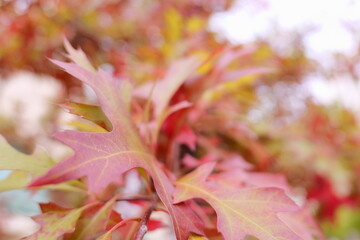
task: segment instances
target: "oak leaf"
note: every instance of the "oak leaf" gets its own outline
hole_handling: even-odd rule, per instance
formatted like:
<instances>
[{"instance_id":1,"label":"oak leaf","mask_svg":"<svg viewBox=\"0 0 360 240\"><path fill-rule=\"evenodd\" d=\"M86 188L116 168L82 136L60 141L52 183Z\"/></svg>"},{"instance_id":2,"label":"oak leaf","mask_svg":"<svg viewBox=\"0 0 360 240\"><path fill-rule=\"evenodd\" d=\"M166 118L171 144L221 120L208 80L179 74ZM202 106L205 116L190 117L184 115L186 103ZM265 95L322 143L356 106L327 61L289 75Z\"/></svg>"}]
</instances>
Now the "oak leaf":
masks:
<instances>
[{"instance_id":1,"label":"oak leaf","mask_svg":"<svg viewBox=\"0 0 360 240\"><path fill-rule=\"evenodd\" d=\"M215 163L211 162L202 165L192 172L176 182L176 189L174 195L175 204L194 198L201 198L208 202L214 209L217 215L217 225L218 229L223 235L226 240L237 240L242 239L249 235L256 237L262 240L300 240L302 239L289 228L285 223L281 221L277 214L281 212L294 211L299 207L294 203L284 194L282 190L274 188L227 188L221 187L214 182L207 182L206 180L214 168Z\"/></svg>"},{"instance_id":2,"label":"oak leaf","mask_svg":"<svg viewBox=\"0 0 360 240\"><path fill-rule=\"evenodd\" d=\"M301 209L293 212L284 212L279 214L280 219L284 221L291 229L299 235L305 240L312 240L316 239L321 240L326 240L326 238L322 232L319 226L316 222L311 213L308 207L304 206Z\"/></svg>"},{"instance_id":3,"label":"oak leaf","mask_svg":"<svg viewBox=\"0 0 360 240\"><path fill-rule=\"evenodd\" d=\"M32 187L58 183L86 176L86 181L90 191L99 194L111 183L120 183L120 175L131 169L138 167L145 169L152 177L157 194L166 207L171 217L176 236L180 240L186 240L190 232L201 233L201 225L194 213L190 211L186 204L173 205L172 200L172 194L175 188L164 172L161 165L147 149L142 140L131 118L130 110L131 88L129 82L116 80L102 70L95 73L90 72L73 63L66 63L53 60L53 62L63 68L69 73L82 81L94 90L98 98L100 106L112 125L112 129L110 132L102 133L70 131L66 131L55 134L55 137L72 148L75 152L75 154L52 168L44 175L34 180L29 186Z\"/></svg>"}]
</instances>

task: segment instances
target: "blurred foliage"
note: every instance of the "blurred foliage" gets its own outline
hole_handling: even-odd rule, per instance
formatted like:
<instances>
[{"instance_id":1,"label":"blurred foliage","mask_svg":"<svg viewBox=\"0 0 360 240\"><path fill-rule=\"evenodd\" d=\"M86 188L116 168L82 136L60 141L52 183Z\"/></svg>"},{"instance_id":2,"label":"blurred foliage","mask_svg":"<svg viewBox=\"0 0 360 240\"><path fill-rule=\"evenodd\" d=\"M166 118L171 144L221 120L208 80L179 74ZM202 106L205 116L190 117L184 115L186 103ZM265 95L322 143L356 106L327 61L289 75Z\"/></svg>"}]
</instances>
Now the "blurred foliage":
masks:
<instances>
[{"instance_id":1,"label":"blurred foliage","mask_svg":"<svg viewBox=\"0 0 360 240\"><path fill-rule=\"evenodd\" d=\"M207 89L207 86L186 85L171 101L179 102L183 99L202 97L204 102L213 102L214 118L201 119L194 127L198 133L217 134L221 133L227 144L227 148L238 151L246 160L256 164L258 170L285 174L292 185L298 188L303 197L312 201L316 215L329 236L336 236L343 240L351 231L359 232L360 178L360 133L358 116L338 105L318 106L298 87L305 75L315 70L317 65L306 57L301 47L296 41L287 54L276 52L265 39L250 45L230 46L227 42L218 43L216 35L207 31L207 22L212 13L227 9L232 1L201 0L167 1L156 0L90 1L48 1L44 0L30 1L20 0L0 1L0 75L6 76L20 69L56 77L70 94L85 98L81 85L49 62L48 58L64 59L63 38L67 38L75 47L81 47L94 64L112 72L115 76L131 80L139 85L148 81L162 78L177 59L188 56L197 56L206 61L198 70L199 77L206 78L209 87L215 82L221 82L201 96L196 96L196 89ZM0 112L0 132L26 153L34 147L15 133L16 123L9 122ZM341 59L348 69L354 69L347 59ZM206 129L215 123L219 129ZM49 123L57 116L48 118Z\"/></svg>"}]
</instances>

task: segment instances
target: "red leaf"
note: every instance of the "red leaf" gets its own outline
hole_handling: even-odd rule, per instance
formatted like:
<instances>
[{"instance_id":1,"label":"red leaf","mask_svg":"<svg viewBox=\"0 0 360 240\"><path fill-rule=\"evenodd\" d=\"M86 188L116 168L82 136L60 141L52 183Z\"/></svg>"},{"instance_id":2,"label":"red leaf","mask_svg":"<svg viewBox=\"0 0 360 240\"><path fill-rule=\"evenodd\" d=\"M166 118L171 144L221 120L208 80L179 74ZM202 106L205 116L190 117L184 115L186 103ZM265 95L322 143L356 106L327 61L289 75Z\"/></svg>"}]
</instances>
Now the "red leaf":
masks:
<instances>
[{"instance_id":1,"label":"red leaf","mask_svg":"<svg viewBox=\"0 0 360 240\"><path fill-rule=\"evenodd\" d=\"M159 197L166 207L171 217L176 235L181 240L187 239L190 232L201 233L201 225L197 218L185 204L173 205L171 196L174 190L174 187L162 169L159 163L144 145L134 124L132 121L129 109L129 104L131 95L129 83L124 81L118 81L101 70L96 73L92 73L72 63L65 63L57 61L52 61L56 64L62 67L69 73L90 86L95 92L98 98L101 108L111 123L113 128L111 132L103 133L95 133L72 131L67 131L55 134L55 137L69 146L75 151L74 155L58 164L41 177L32 182L31 186L38 186L57 183L86 176L89 190L99 194L111 183L120 183L120 178L121 174L133 168L138 167L144 168L151 176L154 182L154 185Z\"/></svg>"},{"instance_id":2,"label":"red leaf","mask_svg":"<svg viewBox=\"0 0 360 240\"><path fill-rule=\"evenodd\" d=\"M355 201L350 197L342 197L337 195L334 191L332 187L330 182L325 178L317 174L313 182L316 184L309 189L307 197L309 199L315 199L321 203L319 213L320 218L327 218L331 220L334 220L336 210L343 205L355 205Z\"/></svg>"},{"instance_id":3,"label":"red leaf","mask_svg":"<svg viewBox=\"0 0 360 240\"><path fill-rule=\"evenodd\" d=\"M306 207L303 207L299 210L294 212L290 212L280 213L279 216L290 228L305 240L314 240L312 239L326 240L325 236L323 234L318 225L315 221L310 212Z\"/></svg>"},{"instance_id":4,"label":"red leaf","mask_svg":"<svg viewBox=\"0 0 360 240\"><path fill-rule=\"evenodd\" d=\"M155 230L162 227L163 225L163 223L162 222L158 220L150 219L147 226L148 226L148 230L151 231Z\"/></svg>"},{"instance_id":5,"label":"red leaf","mask_svg":"<svg viewBox=\"0 0 360 240\"><path fill-rule=\"evenodd\" d=\"M185 126L181 128L179 133L177 137L177 142L181 144L186 144L191 150L195 150L196 147L197 137L196 135L189 127Z\"/></svg>"},{"instance_id":6,"label":"red leaf","mask_svg":"<svg viewBox=\"0 0 360 240\"><path fill-rule=\"evenodd\" d=\"M216 212L218 220L217 225L219 230L223 235L226 240L237 240L242 239L248 235L254 236L260 239L273 240L286 240L284 239L298 240L302 239L289 228L277 215L277 213L297 210L298 208L284 193L282 190L274 188L227 188L217 185L216 182L207 182L205 181L214 168L215 163L208 163L203 165L177 182L177 187L174 196L175 202L181 202L193 198L201 198L207 201L213 207Z\"/></svg>"},{"instance_id":7,"label":"red leaf","mask_svg":"<svg viewBox=\"0 0 360 240\"><path fill-rule=\"evenodd\" d=\"M281 189L288 193L291 193L291 189L287 182L287 181L284 175L278 174L267 173L259 172L246 172L242 170L230 170L225 172L217 174L212 176L213 179L217 179L220 182L226 183L230 185L242 187L242 186L249 187L262 187L260 188L269 187L273 187Z\"/></svg>"}]
</instances>

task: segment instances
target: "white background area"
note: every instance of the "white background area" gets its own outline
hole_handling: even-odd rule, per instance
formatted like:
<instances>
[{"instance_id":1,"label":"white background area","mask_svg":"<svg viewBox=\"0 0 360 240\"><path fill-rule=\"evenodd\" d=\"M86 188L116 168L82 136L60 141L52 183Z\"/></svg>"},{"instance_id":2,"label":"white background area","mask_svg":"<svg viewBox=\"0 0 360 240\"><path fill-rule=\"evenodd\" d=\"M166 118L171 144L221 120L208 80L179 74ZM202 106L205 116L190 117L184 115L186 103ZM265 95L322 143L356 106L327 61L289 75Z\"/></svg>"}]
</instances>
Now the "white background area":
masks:
<instances>
[{"instance_id":1,"label":"white background area","mask_svg":"<svg viewBox=\"0 0 360 240\"><path fill-rule=\"evenodd\" d=\"M306 56L317 61L325 69L332 70L337 68L333 58L334 54L340 53L350 58L357 55L357 50L360 40L360 0L242 0L238 0L230 10L214 14L210 21L209 30L219 33L221 39L227 39L234 44L249 44L260 38L268 40L274 48L280 51L284 51L293 39L285 34L292 32L306 33L303 40L304 49ZM321 104L329 104L337 102L359 114L360 110L360 84L358 80L346 74L329 79L315 73L305 77L304 88L313 96L315 101ZM355 66L360 70L360 66Z\"/></svg>"}]
</instances>

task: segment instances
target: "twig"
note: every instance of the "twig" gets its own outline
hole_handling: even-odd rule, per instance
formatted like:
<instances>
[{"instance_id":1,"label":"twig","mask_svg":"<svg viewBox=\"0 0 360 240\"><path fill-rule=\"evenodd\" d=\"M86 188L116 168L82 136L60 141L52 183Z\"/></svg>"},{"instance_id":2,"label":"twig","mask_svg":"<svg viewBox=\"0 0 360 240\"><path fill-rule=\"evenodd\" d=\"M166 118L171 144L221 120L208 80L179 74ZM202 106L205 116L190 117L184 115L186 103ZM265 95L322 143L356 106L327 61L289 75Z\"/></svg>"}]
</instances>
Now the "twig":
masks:
<instances>
[{"instance_id":1,"label":"twig","mask_svg":"<svg viewBox=\"0 0 360 240\"><path fill-rule=\"evenodd\" d=\"M144 236L147 232L148 231L148 227L147 227L150 216L152 212L155 208L155 206L156 205L152 204L150 206L145 212L140 221L140 223L136 236L135 235L135 240L142 240Z\"/></svg>"},{"instance_id":2,"label":"twig","mask_svg":"<svg viewBox=\"0 0 360 240\"><path fill-rule=\"evenodd\" d=\"M119 198L115 201L150 201L152 200L150 196L143 196L139 195L141 196L133 195L135 196L128 196Z\"/></svg>"}]
</instances>

